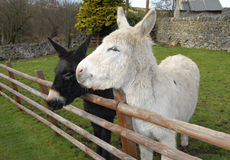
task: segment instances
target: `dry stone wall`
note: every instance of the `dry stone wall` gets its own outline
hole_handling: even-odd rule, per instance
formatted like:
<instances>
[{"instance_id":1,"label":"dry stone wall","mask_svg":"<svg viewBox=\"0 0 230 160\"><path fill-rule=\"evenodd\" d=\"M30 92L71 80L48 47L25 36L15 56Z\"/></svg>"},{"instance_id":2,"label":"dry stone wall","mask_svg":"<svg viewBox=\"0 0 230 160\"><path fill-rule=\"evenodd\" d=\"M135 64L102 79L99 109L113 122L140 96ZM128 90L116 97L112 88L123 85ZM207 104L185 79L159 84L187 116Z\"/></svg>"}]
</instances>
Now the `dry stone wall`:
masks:
<instances>
[{"instance_id":1,"label":"dry stone wall","mask_svg":"<svg viewBox=\"0 0 230 160\"><path fill-rule=\"evenodd\" d=\"M177 18L179 19L171 18L158 18L154 31L154 38L156 42L179 45L190 48L204 48L216 50L230 50L230 16L219 16L217 17L195 17Z\"/></svg>"},{"instance_id":2,"label":"dry stone wall","mask_svg":"<svg viewBox=\"0 0 230 160\"><path fill-rule=\"evenodd\" d=\"M52 54L56 53L56 52L48 40L40 43L24 43L20 44L8 45L0 46L0 60L16 59L20 59L36 57L44 55ZM81 32L80 32L77 34L72 36L71 48L72 47L76 45L79 45L84 42L84 41L86 37L85 33ZM56 42L63 46L67 48L67 45L66 45L64 40L62 39L55 39Z\"/></svg>"},{"instance_id":3,"label":"dry stone wall","mask_svg":"<svg viewBox=\"0 0 230 160\"><path fill-rule=\"evenodd\" d=\"M226 50L230 51L230 15L224 15L220 16L213 17L215 16L206 17L206 16L178 18L159 18L156 23L156 25L153 31L153 37L156 42L165 43L167 44L178 45L190 48L204 48L218 50ZM0 60L15 59L28 58L55 53L55 51L48 41L44 41L46 42L27 44L21 44L0 46ZM85 38L85 34L77 34L77 36L73 38L73 45L79 45L79 43L82 43ZM61 41L58 41L58 43L62 44Z\"/></svg>"},{"instance_id":4,"label":"dry stone wall","mask_svg":"<svg viewBox=\"0 0 230 160\"><path fill-rule=\"evenodd\" d=\"M55 53L55 51L48 41L44 41L46 42L36 43L27 44L25 43L21 44L9 45L0 46L0 60L17 59L25 58L38 57L38 56L50 54Z\"/></svg>"}]
</instances>

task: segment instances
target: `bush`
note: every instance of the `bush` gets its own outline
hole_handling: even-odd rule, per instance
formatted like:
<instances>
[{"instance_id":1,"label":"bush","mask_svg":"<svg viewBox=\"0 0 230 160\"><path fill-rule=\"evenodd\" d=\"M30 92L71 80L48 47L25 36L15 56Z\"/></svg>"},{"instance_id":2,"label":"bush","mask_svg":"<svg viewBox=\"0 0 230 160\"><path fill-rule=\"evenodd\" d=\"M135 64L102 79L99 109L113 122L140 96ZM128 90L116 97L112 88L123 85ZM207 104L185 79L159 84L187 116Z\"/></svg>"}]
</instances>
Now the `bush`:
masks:
<instances>
[{"instance_id":1,"label":"bush","mask_svg":"<svg viewBox=\"0 0 230 160\"><path fill-rule=\"evenodd\" d=\"M120 6L124 6L124 4L123 0L112 0L114 1L108 0L82 0L84 1L82 5L82 7L76 17L77 23L76 21L75 27L80 30L84 31L88 34L98 33L106 35L104 34L111 32L114 27L111 27L116 23L116 19L117 7Z\"/></svg>"}]
</instances>

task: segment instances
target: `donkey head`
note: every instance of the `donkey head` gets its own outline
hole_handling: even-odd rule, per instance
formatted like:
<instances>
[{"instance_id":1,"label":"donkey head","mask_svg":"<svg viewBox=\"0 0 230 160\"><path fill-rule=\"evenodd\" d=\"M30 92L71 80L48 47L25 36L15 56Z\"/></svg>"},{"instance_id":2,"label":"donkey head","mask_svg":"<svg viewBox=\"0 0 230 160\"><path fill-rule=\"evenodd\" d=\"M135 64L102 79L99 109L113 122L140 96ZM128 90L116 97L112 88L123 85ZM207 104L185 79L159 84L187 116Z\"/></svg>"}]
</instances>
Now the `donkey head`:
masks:
<instances>
[{"instance_id":1,"label":"donkey head","mask_svg":"<svg viewBox=\"0 0 230 160\"><path fill-rule=\"evenodd\" d=\"M103 39L103 43L90 55L80 62L77 68L76 75L78 82L88 88L98 89L102 89L113 88L119 89L130 84L135 80L136 74L143 71L147 63L153 63L150 61L154 61L151 45L152 42L148 35L151 31L155 23L156 19L156 14L155 10L150 10L146 16L138 24L133 27L129 26L129 25L124 14L123 9L119 7L117 13L117 23L119 28Z\"/></svg>"},{"instance_id":2,"label":"donkey head","mask_svg":"<svg viewBox=\"0 0 230 160\"><path fill-rule=\"evenodd\" d=\"M84 93L85 89L83 88L77 83L75 75L76 68L78 64L86 55L87 48L90 41L90 37L88 37L84 43L77 49L69 52L61 46L49 38L48 38L50 42L57 52L60 60L55 69L55 77L52 85L47 98L47 102L50 108L55 109L60 109L64 106L70 104L75 98L80 96Z\"/></svg>"}]
</instances>

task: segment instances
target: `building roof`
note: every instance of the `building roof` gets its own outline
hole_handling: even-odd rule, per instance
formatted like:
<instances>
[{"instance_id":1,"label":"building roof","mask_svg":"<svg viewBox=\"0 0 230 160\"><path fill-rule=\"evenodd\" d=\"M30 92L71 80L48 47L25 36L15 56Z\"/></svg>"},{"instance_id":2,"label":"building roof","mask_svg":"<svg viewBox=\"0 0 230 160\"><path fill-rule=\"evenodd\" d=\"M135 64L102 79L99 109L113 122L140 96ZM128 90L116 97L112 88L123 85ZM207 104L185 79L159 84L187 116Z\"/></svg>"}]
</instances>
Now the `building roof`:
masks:
<instances>
[{"instance_id":1,"label":"building roof","mask_svg":"<svg viewBox=\"0 0 230 160\"><path fill-rule=\"evenodd\" d=\"M178 0L180 1L179 4L179 9L182 10L199 11L219 11L223 10L222 6L219 0Z\"/></svg>"}]
</instances>

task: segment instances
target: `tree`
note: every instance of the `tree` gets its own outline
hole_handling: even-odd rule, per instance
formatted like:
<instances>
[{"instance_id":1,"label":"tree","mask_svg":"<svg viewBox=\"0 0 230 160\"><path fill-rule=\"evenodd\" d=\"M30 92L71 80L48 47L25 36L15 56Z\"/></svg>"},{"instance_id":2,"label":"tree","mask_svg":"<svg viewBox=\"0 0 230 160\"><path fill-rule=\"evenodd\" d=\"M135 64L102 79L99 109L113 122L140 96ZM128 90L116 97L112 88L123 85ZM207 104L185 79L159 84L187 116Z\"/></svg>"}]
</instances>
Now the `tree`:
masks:
<instances>
[{"instance_id":1,"label":"tree","mask_svg":"<svg viewBox=\"0 0 230 160\"><path fill-rule=\"evenodd\" d=\"M2 32L2 41L4 41L4 37L6 41L9 41L6 43L15 43L18 36L25 31L24 29L31 17L31 9L27 0L9 0L7 1L1 0L0 3L1 28Z\"/></svg>"},{"instance_id":2,"label":"tree","mask_svg":"<svg viewBox=\"0 0 230 160\"><path fill-rule=\"evenodd\" d=\"M75 31L74 24L75 26L75 20L74 18L79 9L79 5L76 4L76 2L70 2L66 0L64 0L63 3L62 9L60 10L63 15L62 20L64 21L62 22L63 26L61 32L64 33L65 37L65 41L67 42L67 47L70 48L70 47L72 36L71 34Z\"/></svg>"},{"instance_id":3,"label":"tree","mask_svg":"<svg viewBox=\"0 0 230 160\"><path fill-rule=\"evenodd\" d=\"M116 17L117 7L120 6L124 6L124 4L123 0L112 0L114 1L108 0L82 0L84 1L82 7L76 17L77 23L76 21L75 27L80 30L84 31L88 34L97 33L108 34L108 32L111 32L111 28L113 28L112 26L114 25L116 21Z\"/></svg>"},{"instance_id":4,"label":"tree","mask_svg":"<svg viewBox=\"0 0 230 160\"><path fill-rule=\"evenodd\" d=\"M153 0L152 3L151 3L154 8L162 10L171 10L172 9L173 1L174 0Z\"/></svg>"},{"instance_id":5,"label":"tree","mask_svg":"<svg viewBox=\"0 0 230 160\"><path fill-rule=\"evenodd\" d=\"M69 47L73 34L77 31L74 27L75 23L75 16L79 9L79 3L75 1L69 0L0 0L0 45L11 43L32 42L39 42L48 38L46 37L52 37L59 36L60 38L64 37Z\"/></svg>"}]
</instances>

